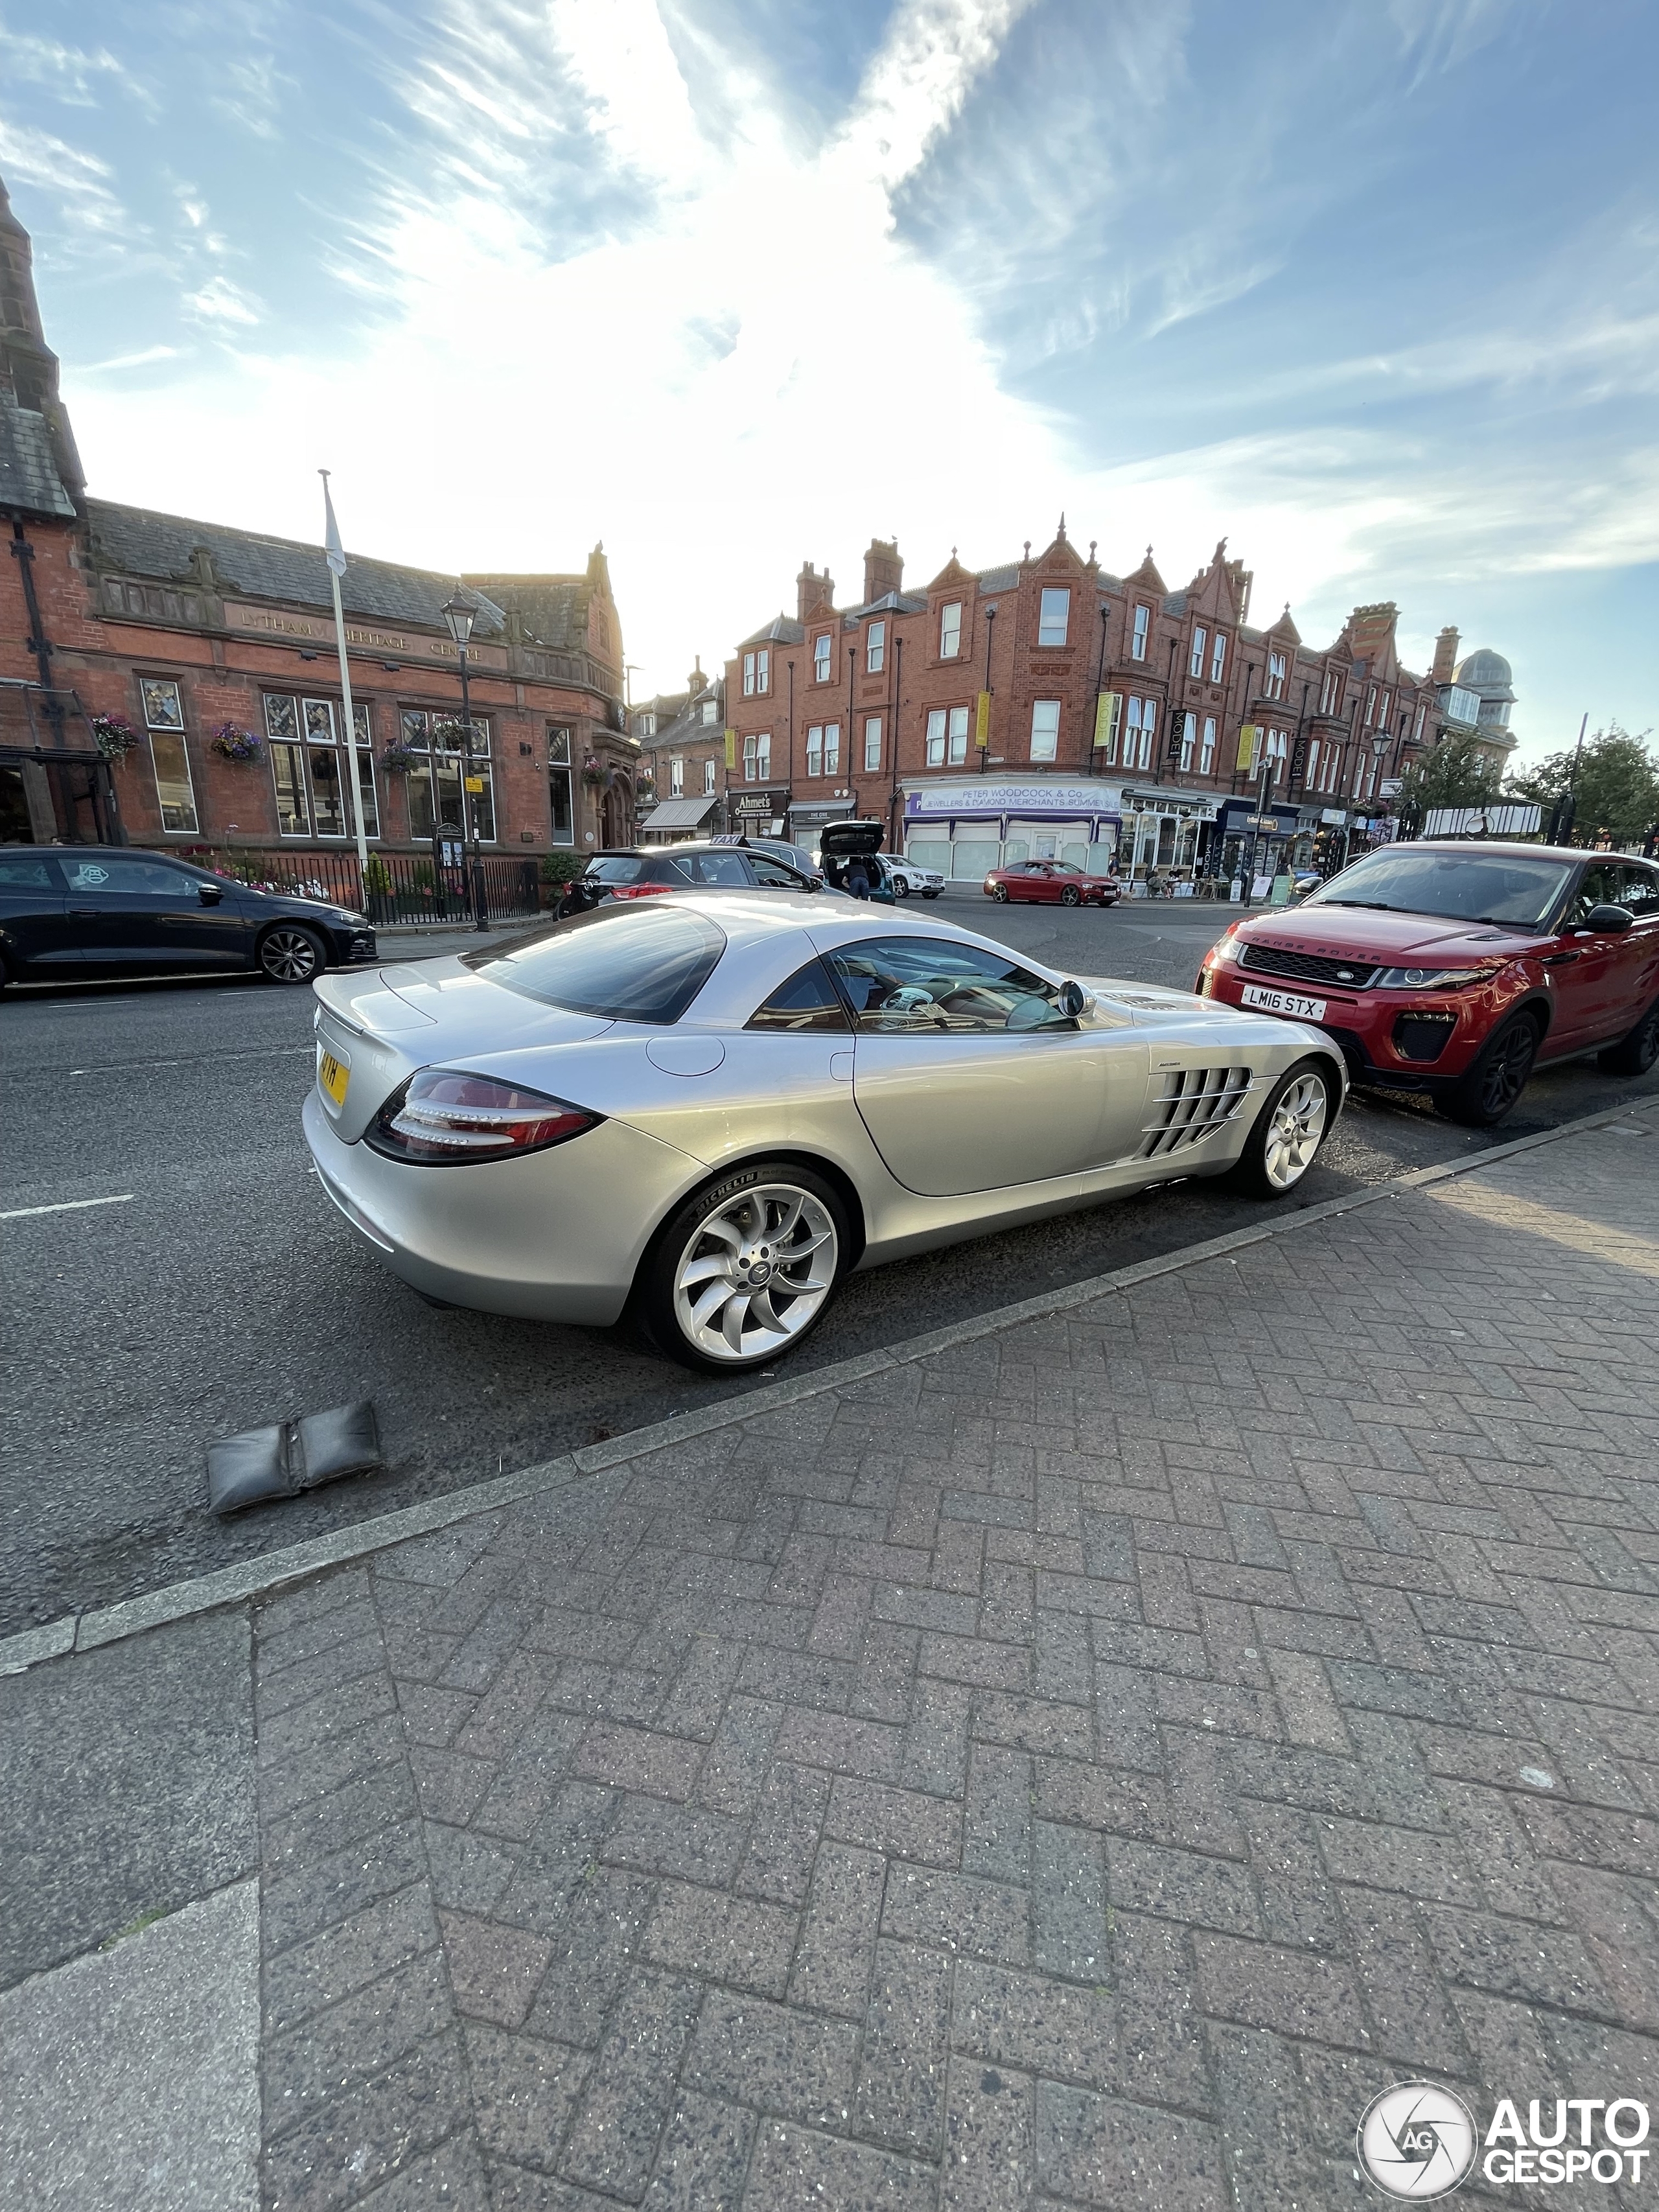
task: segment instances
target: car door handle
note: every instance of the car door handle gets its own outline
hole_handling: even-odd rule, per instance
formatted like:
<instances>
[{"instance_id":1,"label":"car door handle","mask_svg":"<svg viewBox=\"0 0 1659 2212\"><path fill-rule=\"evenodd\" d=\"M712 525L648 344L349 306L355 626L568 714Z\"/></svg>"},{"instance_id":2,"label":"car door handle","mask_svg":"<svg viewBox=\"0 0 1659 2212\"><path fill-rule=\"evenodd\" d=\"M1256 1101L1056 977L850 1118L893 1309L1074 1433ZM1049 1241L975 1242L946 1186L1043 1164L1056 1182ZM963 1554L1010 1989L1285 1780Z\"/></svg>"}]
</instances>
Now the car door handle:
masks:
<instances>
[{"instance_id":1,"label":"car door handle","mask_svg":"<svg viewBox=\"0 0 1659 2212\"><path fill-rule=\"evenodd\" d=\"M1540 963L1547 967L1567 964L1577 962L1582 956L1577 951L1568 951L1545 957Z\"/></svg>"},{"instance_id":2,"label":"car door handle","mask_svg":"<svg viewBox=\"0 0 1659 2212\"><path fill-rule=\"evenodd\" d=\"M76 908L69 909L69 913L71 918L97 918L100 910L96 908Z\"/></svg>"}]
</instances>

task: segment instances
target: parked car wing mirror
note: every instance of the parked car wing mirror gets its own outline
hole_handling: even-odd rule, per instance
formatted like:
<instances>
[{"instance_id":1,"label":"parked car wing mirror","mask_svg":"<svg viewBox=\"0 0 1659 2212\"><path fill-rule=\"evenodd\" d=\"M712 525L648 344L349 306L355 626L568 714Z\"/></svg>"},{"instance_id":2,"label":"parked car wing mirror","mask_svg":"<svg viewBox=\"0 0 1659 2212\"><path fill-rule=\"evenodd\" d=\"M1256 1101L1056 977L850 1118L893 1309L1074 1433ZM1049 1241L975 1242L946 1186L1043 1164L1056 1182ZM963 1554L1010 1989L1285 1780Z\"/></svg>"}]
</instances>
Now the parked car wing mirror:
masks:
<instances>
[{"instance_id":1,"label":"parked car wing mirror","mask_svg":"<svg viewBox=\"0 0 1659 2212\"><path fill-rule=\"evenodd\" d=\"M1091 996L1079 983L1073 980L1067 980L1060 988L1057 1003L1060 1012L1067 1018L1075 1019L1086 1012L1093 1003Z\"/></svg>"},{"instance_id":2,"label":"parked car wing mirror","mask_svg":"<svg viewBox=\"0 0 1659 2212\"><path fill-rule=\"evenodd\" d=\"M1631 910L1613 903L1599 903L1592 908L1578 927L1583 931L1598 933L1620 933L1632 927L1635 917Z\"/></svg>"},{"instance_id":3,"label":"parked car wing mirror","mask_svg":"<svg viewBox=\"0 0 1659 2212\"><path fill-rule=\"evenodd\" d=\"M224 892L219 886L201 882L198 886L200 903L204 906L213 906L222 902Z\"/></svg>"}]
</instances>

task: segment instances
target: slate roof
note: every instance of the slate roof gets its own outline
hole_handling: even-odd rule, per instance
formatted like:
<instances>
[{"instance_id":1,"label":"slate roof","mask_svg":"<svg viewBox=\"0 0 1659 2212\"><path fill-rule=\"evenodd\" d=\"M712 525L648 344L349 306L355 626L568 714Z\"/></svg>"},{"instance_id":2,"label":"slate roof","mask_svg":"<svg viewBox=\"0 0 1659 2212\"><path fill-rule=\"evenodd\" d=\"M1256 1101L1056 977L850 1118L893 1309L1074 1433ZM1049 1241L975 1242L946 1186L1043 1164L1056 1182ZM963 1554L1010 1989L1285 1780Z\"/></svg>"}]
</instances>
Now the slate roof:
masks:
<instances>
[{"instance_id":1,"label":"slate roof","mask_svg":"<svg viewBox=\"0 0 1659 2212\"><path fill-rule=\"evenodd\" d=\"M72 518L76 508L58 473L49 428L44 415L19 405L13 395L0 389L0 507L14 507L31 514Z\"/></svg>"},{"instance_id":2,"label":"slate roof","mask_svg":"<svg viewBox=\"0 0 1659 2212\"><path fill-rule=\"evenodd\" d=\"M462 583L495 605L517 612L531 641L554 650L574 653L588 652L588 611L594 588L592 577L584 574L514 575L495 574L466 574Z\"/></svg>"},{"instance_id":3,"label":"slate roof","mask_svg":"<svg viewBox=\"0 0 1659 2212\"><path fill-rule=\"evenodd\" d=\"M977 573L975 580L981 591L1006 591L1014 589L1018 582L1019 570L1018 563L1010 563Z\"/></svg>"},{"instance_id":4,"label":"slate roof","mask_svg":"<svg viewBox=\"0 0 1659 2212\"><path fill-rule=\"evenodd\" d=\"M804 641L805 632L802 623L781 613L769 624L741 641L738 651L757 646L775 643L799 645Z\"/></svg>"},{"instance_id":5,"label":"slate roof","mask_svg":"<svg viewBox=\"0 0 1659 2212\"><path fill-rule=\"evenodd\" d=\"M125 574L166 581L194 580L192 557L198 547L206 549L221 584L234 593L292 605L331 609L330 575L321 546L95 499L88 501L89 532L95 559L102 566ZM443 629L442 606L456 589L457 579L358 555L347 549L347 572L340 585L344 611L360 617ZM488 596L467 587L477 607L477 635L496 637L506 630L504 610Z\"/></svg>"}]
</instances>

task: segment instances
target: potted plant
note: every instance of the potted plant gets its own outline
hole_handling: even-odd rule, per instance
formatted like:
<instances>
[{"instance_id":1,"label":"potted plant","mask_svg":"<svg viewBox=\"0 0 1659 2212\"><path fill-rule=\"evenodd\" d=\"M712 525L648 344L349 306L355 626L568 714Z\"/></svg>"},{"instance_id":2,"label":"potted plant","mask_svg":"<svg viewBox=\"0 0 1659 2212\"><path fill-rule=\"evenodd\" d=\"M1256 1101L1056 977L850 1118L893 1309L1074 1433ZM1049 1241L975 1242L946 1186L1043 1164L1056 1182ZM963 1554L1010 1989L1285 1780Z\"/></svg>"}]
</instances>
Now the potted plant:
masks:
<instances>
[{"instance_id":1,"label":"potted plant","mask_svg":"<svg viewBox=\"0 0 1659 2212\"><path fill-rule=\"evenodd\" d=\"M401 741L395 741L386 746L380 757L381 766L387 772L392 774L407 774L424 756Z\"/></svg>"},{"instance_id":2,"label":"potted plant","mask_svg":"<svg viewBox=\"0 0 1659 2212\"><path fill-rule=\"evenodd\" d=\"M368 856L363 873L364 890L370 919L377 924L389 923L396 920L396 903L392 875L385 858L377 853Z\"/></svg>"},{"instance_id":3,"label":"potted plant","mask_svg":"<svg viewBox=\"0 0 1659 2212\"><path fill-rule=\"evenodd\" d=\"M210 733L210 744L213 751L227 760L240 763L253 763L261 757L264 741L258 734L226 721Z\"/></svg>"},{"instance_id":4,"label":"potted plant","mask_svg":"<svg viewBox=\"0 0 1659 2212\"><path fill-rule=\"evenodd\" d=\"M92 717L91 726L99 752L106 760L117 761L124 757L139 744L139 734L126 717L118 714L100 714Z\"/></svg>"}]
</instances>

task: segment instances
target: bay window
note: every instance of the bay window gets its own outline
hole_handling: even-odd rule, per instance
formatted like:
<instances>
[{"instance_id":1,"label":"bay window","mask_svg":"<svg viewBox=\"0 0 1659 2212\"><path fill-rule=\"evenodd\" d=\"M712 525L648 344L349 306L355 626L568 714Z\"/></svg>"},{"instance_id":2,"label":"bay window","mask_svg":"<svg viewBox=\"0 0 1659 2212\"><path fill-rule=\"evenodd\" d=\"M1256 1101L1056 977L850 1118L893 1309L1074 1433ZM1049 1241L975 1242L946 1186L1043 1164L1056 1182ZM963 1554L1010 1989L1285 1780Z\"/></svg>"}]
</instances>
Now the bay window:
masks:
<instances>
[{"instance_id":1,"label":"bay window","mask_svg":"<svg viewBox=\"0 0 1659 2212\"><path fill-rule=\"evenodd\" d=\"M402 743L418 757L406 777L411 840L428 842L441 830L463 835L467 821L465 802L470 797L479 842L495 843L495 833L490 732L488 720L474 716L472 722L471 773L483 788L469 794L462 787L468 769L463 727L458 715L434 715L423 709L403 709L399 716Z\"/></svg>"},{"instance_id":2,"label":"bay window","mask_svg":"<svg viewBox=\"0 0 1659 2212\"><path fill-rule=\"evenodd\" d=\"M747 653L743 657L743 689L744 696L763 696L769 690L769 651L762 649Z\"/></svg>"},{"instance_id":3,"label":"bay window","mask_svg":"<svg viewBox=\"0 0 1659 2212\"><path fill-rule=\"evenodd\" d=\"M334 701L266 692L263 701L265 730L277 807L279 834L286 837L348 838L356 835L356 820L349 795L349 768L343 757L339 711ZM355 750L366 836L378 838L380 830L374 774L369 709L366 703L354 702Z\"/></svg>"}]
</instances>

